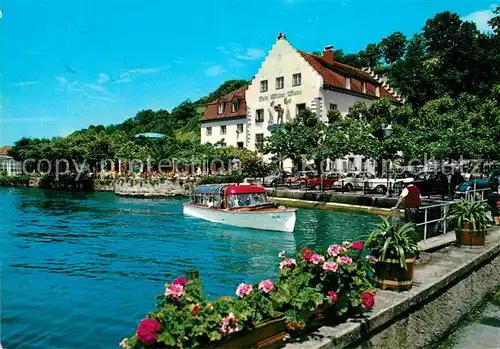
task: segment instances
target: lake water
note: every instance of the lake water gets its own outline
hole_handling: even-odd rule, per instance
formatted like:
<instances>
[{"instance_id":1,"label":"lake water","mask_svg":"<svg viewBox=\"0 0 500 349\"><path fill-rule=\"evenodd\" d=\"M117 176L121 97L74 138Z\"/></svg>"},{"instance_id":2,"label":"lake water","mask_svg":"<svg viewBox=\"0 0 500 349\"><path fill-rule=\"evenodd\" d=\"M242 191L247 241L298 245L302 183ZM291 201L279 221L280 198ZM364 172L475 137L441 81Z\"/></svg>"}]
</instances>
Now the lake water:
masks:
<instances>
[{"instance_id":1,"label":"lake water","mask_svg":"<svg viewBox=\"0 0 500 349\"><path fill-rule=\"evenodd\" d=\"M0 188L0 240L1 342L4 349L73 348L118 348L119 340L132 334L141 318L154 307L154 296L163 292L165 283L191 269L198 269L206 292L212 296L233 294L236 285L244 281L251 282L277 277L278 253L282 249L292 252L303 247L326 247L331 244L355 239L370 232L378 220L376 216L317 210L299 210L295 233L268 232L225 226L183 216L182 211L183 199L143 199L118 197L111 193L76 194L42 190Z\"/></svg>"}]
</instances>

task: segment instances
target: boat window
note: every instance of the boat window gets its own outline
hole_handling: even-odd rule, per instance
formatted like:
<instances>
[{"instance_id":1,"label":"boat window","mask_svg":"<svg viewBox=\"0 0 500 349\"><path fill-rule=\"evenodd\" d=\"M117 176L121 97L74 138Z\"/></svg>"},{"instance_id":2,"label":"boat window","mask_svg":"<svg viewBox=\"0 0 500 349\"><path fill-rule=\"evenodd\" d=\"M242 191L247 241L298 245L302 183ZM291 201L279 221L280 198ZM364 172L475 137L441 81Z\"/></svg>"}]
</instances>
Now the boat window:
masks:
<instances>
[{"instance_id":1,"label":"boat window","mask_svg":"<svg viewBox=\"0 0 500 349\"><path fill-rule=\"evenodd\" d=\"M266 203L266 193L255 193L253 194L231 194L227 196L228 202L228 207L231 208L250 207L255 206L262 205Z\"/></svg>"}]
</instances>

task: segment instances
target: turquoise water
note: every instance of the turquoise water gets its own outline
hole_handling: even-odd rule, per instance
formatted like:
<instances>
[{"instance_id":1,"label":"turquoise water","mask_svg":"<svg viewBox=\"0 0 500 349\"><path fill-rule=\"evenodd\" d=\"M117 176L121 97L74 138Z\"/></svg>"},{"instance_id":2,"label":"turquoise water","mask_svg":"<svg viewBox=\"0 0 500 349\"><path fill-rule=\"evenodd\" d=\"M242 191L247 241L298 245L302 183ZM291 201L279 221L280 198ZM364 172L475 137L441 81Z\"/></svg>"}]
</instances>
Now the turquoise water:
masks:
<instances>
[{"instance_id":1,"label":"turquoise water","mask_svg":"<svg viewBox=\"0 0 500 349\"><path fill-rule=\"evenodd\" d=\"M212 296L233 294L235 286L244 281L253 282L276 276L279 250L294 251L303 247L325 247L332 243L355 239L371 231L378 218L374 216L318 210L299 210L295 233L268 232L224 226L193 218L182 216L182 199L142 199L117 197L110 193L77 194L29 189L0 188L0 236L1 342L4 349L19 348L117 348L120 339L133 333L139 320L154 307L154 296L164 291L164 284L189 269L198 269L206 292Z\"/></svg>"}]
</instances>

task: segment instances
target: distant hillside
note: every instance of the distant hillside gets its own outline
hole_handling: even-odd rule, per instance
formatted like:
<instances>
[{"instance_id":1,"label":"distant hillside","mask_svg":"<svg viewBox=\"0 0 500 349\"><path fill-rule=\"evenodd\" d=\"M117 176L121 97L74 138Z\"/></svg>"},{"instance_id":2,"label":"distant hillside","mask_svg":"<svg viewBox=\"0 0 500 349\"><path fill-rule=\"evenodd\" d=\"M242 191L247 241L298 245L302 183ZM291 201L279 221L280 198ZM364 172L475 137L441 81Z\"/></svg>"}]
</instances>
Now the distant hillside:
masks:
<instances>
[{"instance_id":1,"label":"distant hillside","mask_svg":"<svg viewBox=\"0 0 500 349\"><path fill-rule=\"evenodd\" d=\"M207 96L203 97L196 101L186 100L176 107L170 112L162 109L157 111L150 110L143 110L138 112L135 117L126 120L122 123L106 127L102 126L91 126L87 129L78 131L75 133L81 133L87 130L98 128L110 133L122 131L131 137L135 136L136 134L150 132L166 134L168 136L185 141L189 140L194 141L193 136L199 138L200 122L206 108L207 103L220 97L248 83L248 81L242 80L228 80L221 85Z\"/></svg>"}]
</instances>

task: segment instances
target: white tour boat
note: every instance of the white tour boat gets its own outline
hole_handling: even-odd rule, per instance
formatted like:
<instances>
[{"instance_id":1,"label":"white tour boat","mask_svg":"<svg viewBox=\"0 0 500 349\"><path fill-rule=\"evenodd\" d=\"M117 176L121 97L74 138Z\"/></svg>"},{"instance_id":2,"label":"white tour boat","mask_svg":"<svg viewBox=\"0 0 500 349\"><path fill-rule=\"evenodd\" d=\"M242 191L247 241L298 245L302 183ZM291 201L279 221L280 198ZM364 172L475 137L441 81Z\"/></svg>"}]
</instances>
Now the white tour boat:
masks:
<instances>
[{"instance_id":1,"label":"white tour boat","mask_svg":"<svg viewBox=\"0 0 500 349\"><path fill-rule=\"evenodd\" d=\"M211 184L213 185L201 185L195 188L191 196L190 202L184 205L183 210L184 214L195 217L218 223L241 227L266 230L290 232L294 231L297 209L286 208L267 201L266 191L264 187L257 185Z\"/></svg>"}]
</instances>

